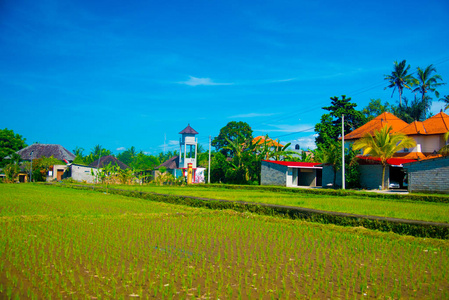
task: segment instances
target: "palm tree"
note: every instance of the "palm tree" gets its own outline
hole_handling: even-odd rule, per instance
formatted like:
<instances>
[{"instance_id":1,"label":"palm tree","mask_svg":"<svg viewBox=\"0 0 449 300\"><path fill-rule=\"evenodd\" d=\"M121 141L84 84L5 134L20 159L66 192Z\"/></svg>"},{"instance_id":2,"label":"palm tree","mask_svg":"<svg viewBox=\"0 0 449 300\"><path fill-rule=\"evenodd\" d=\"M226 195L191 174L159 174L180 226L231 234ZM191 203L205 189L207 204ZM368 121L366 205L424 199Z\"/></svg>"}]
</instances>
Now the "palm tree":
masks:
<instances>
[{"instance_id":1,"label":"palm tree","mask_svg":"<svg viewBox=\"0 0 449 300\"><path fill-rule=\"evenodd\" d=\"M423 103L426 99L430 101L430 98L426 98L426 94L430 91L430 92L435 93L436 97L439 97L439 93L436 89L437 87L446 84L438 81L442 81L442 77L440 75L436 74L432 76L432 73L436 73L436 69L432 64L423 70L418 67L417 70L417 77L415 80L415 84L418 86L412 91L421 93Z\"/></svg>"},{"instance_id":2,"label":"palm tree","mask_svg":"<svg viewBox=\"0 0 449 300\"><path fill-rule=\"evenodd\" d=\"M363 155L369 155L375 158L379 158L381 162L382 166L382 189L385 189L385 172L387 164L387 160L393 157L395 153L404 148L411 148L416 146L416 142L411 138L401 133L391 134L392 128L393 127L385 125L380 131L375 131L373 135L367 133L360 139L353 144L353 150L358 150L363 148Z\"/></svg>"},{"instance_id":3,"label":"palm tree","mask_svg":"<svg viewBox=\"0 0 449 300\"><path fill-rule=\"evenodd\" d=\"M411 86L416 82L411 74L407 75L409 68L410 70L410 65L406 66L406 60L404 60L399 63L396 60L394 63L394 69L390 75L385 75L385 80L389 81L389 85L384 88L393 88L393 91L391 97L393 97L394 92L397 87L398 90L400 107L402 104L402 97L403 89L406 88L411 89Z\"/></svg>"},{"instance_id":4,"label":"palm tree","mask_svg":"<svg viewBox=\"0 0 449 300\"><path fill-rule=\"evenodd\" d=\"M445 95L444 97L439 99L439 101L441 101L445 102L446 105L444 109L445 110L449 109L449 95Z\"/></svg>"},{"instance_id":5,"label":"palm tree","mask_svg":"<svg viewBox=\"0 0 449 300\"><path fill-rule=\"evenodd\" d=\"M444 156L448 156L449 154L449 144L444 146L439 150L439 153L443 155ZM449 139L449 131L445 133L443 137L445 141L448 141Z\"/></svg>"}]
</instances>

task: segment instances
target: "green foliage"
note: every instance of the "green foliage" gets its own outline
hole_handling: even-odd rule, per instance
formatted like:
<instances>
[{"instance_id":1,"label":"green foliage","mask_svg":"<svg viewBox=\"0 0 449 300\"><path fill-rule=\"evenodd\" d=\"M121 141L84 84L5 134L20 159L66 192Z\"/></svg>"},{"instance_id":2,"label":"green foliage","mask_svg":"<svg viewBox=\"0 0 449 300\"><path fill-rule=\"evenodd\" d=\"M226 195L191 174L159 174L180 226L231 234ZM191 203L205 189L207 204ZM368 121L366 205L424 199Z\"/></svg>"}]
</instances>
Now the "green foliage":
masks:
<instances>
[{"instance_id":1,"label":"green foliage","mask_svg":"<svg viewBox=\"0 0 449 300\"><path fill-rule=\"evenodd\" d=\"M431 102L431 98L427 95L429 92L434 93L436 97L439 97L439 93L436 88L446 84L442 82L442 77L436 73L436 69L432 64L423 69L418 66L415 82L414 84L418 86L412 91L421 93L421 98L423 102L427 97Z\"/></svg>"},{"instance_id":2,"label":"green foliage","mask_svg":"<svg viewBox=\"0 0 449 300\"><path fill-rule=\"evenodd\" d=\"M212 156L211 161L211 182L218 183L225 182L226 180L225 176L227 168L228 168L230 164L229 163L226 159L225 155L223 153L219 152L215 152Z\"/></svg>"},{"instance_id":3,"label":"green foliage","mask_svg":"<svg viewBox=\"0 0 449 300\"><path fill-rule=\"evenodd\" d=\"M408 99L405 96L403 99L405 103L401 106L392 106L392 110L393 114L402 120L408 123L412 123L414 121L423 121L430 116L428 113L431 106L431 101L427 96L424 100L414 96L414 100L409 103Z\"/></svg>"},{"instance_id":4,"label":"green foliage","mask_svg":"<svg viewBox=\"0 0 449 300\"><path fill-rule=\"evenodd\" d=\"M226 156L230 155L233 156L232 150L226 148L229 144L230 141L234 141L236 139L241 135L243 135L244 139L252 139L252 130L250 126L245 122L241 122L231 121L225 126L221 129L219 135L213 139L212 144L215 147L217 151L220 151Z\"/></svg>"},{"instance_id":5,"label":"green foliage","mask_svg":"<svg viewBox=\"0 0 449 300\"><path fill-rule=\"evenodd\" d=\"M370 121L381 114L385 112L390 112L391 114L393 107L387 102L383 104L381 103L381 99L371 99L368 105L361 111L365 118L366 118L366 122Z\"/></svg>"},{"instance_id":6,"label":"green foliage","mask_svg":"<svg viewBox=\"0 0 449 300\"><path fill-rule=\"evenodd\" d=\"M384 79L388 81L389 85L385 88L393 88L392 97L396 88L398 89L399 99L400 106L402 106L402 96L404 88L410 89L416 82L416 81L411 74L407 74L410 68L410 64L406 66L406 59L400 62L394 61L394 68L391 75L385 75Z\"/></svg>"},{"instance_id":7,"label":"green foliage","mask_svg":"<svg viewBox=\"0 0 449 300\"><path fill-rule=\"evenodd\" d=\"M18 134L15 134L13 130L9 130L7 128L3 129L0 129L0 167L5 166L8 162L4 158L10 155L27 146L25 142L25 138Z\"/></svg>"},{"instance_id":8,"label":"green foliage","mask_svg":"<svg viewBox=\"0 0 449 300\"><path fill-rule=\"evenodd\" d=\"M103 149L101 145L96 145L91 151L91 153L83 158L84 162L88 165L104 156L112 155L112 151L105 149Z\"/></svg>"},{"instance_id":9,"label":"green foliage","mask_svg":"<svg viewBox=\"0 0 449 300\"><path fill-rule=\"evenodd\" d=\"M345 183L347 188L352 189L359 188L361 187L360 182L360 173L358 167L359 165L356 156L358 153L358 151L353 151L351 146L349 149L345 149L346 153L345 154Z\"/></svg>"},{"instance_id":10,"label":"green foliage","mask_svg":"<svg viewBox=\"0 0 449 300\"><path fill-rule=\"evenodd\" d=\"M445 103L445 105L444 110L445 110L449 109L449 95L445 95L445 96L439 99L439 101L441 101Z\"/></svg>"},{"instance_id":11,"label":"green foliage","mask_svg":"<svg viewBox=\"0 0 449 300\"><path fill-rule=\"evenodd\" d=\"M17 177L20 171L19 165L12 163L7 165L3 168L3 172L5 173L6 177L6 182L13 182L17 181Z\"/></svg>"},{"instance_id":12,"label":"green foliage","mask_svg":"<svg viewBox=\"0 0 449 300\"><path fill-rule=\"evenodd\" d=\"M317 147L326 147L334 142L336 142L341 134L342 114L345 116L344 133L345 135L364 124L366 120L362 113L360 111L356 110L357 104L351 102L351 98L347 98L343 94L340 100L338 97L331 97L331 105L327 107L322 108L330 113L322 115L320 123L315 125L315 132L318 134L315 140Z\"/></svg>"},{"instance_id":13,"label":"green foliage","mask_svg":"<svg viewBox=\"0 0 449 300\"><path fill-rule=\"evenodd\" d=\"M52 156L48 157L43 156L37 159L33 159L32 166L33 169L32 174L32 180L35 181L45 181L47 176L48 171L49 171L51 166L56 165L65 165L65 163L57 159Z\"/></svg>"},{"instance_id":14,"label":"green foliage","mask_svg":"<svg viewBox=\"0 0 449 300\"><path fill-rule=\"evenodd\" d=\"M327 145L327 147L320 147L315 151L316 155L316 161L325 164L331 165L333 170L333 187L336 187L336 177L337 171L341 169L342 163L342 147L341 142L337 141Z\"/></svg>"},{"instance_id":15,"label":"green foliage","mask_svg":"<svg viewBox=\"0 0 449 300\"><path fill-rule=\"evenodd\" d=\"M156 157L152 155L146 155L143 151L137 152L134 146L128 149L117 155L118 159L130 167L139 170L151 170L158 166L162 162Z\"/></svg>"}]
</instances>

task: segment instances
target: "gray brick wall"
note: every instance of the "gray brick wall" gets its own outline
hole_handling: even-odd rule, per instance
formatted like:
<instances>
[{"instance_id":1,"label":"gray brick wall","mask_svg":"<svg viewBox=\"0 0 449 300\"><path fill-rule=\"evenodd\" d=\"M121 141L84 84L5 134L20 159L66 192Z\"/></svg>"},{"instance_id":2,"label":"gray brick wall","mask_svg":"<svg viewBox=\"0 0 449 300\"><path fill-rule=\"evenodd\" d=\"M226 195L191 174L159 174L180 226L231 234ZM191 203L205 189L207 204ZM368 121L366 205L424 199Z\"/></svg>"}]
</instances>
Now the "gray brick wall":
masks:
<instances>
[{"instance_id":1,"label":"gray brick wall","mask_svg":"<svg viewBox=\"0 0 449 300\"><path fill-rule=\"evenodd\" d=\"M286 166L276 164L263 161L262 160L261 169L261 185L269 185L286 186L287 171L288 167Z\"/></svg>"},{"instance_id":2,"label":"gray brick wall","mask_svg":"<svg viewBox=\"0 0 449 300\"><path fill-rule=\"evenodd\" d=\"M416 192L449 193L449 157L445 157L441 158L438 158L410 163L404 164L404 168L407 169L408 175L408 188L409 192Z\"/></svg>"}]
</instances>

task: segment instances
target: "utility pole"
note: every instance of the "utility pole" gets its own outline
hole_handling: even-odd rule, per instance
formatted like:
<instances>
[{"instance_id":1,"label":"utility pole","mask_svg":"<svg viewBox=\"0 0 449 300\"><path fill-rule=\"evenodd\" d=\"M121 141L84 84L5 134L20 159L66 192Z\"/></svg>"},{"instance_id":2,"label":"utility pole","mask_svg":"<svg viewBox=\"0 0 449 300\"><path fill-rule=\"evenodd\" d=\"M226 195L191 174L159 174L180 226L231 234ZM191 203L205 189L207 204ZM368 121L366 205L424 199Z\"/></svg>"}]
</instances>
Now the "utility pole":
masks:
<instances>
[{"instance_id":1,"label":"utility pole","mask_svg":"<svg viewBox=\"0 0 449 300\"><path fill-rule=\"evenodd\" d=\"M345 157L344 132L344 114L342 114L342 189L345 190Z\"/></svg>"},{"instance_id":2,"label":"utility pole","mask_svg":"<svg viewBox=\"0 0 449 300\"><path fill-rule=\"evenodd\" d=\"M211 136L209 136L209 153L208 168L208 184L210 184L210 176L211 160Z\"/></svg>"}]
</instances>

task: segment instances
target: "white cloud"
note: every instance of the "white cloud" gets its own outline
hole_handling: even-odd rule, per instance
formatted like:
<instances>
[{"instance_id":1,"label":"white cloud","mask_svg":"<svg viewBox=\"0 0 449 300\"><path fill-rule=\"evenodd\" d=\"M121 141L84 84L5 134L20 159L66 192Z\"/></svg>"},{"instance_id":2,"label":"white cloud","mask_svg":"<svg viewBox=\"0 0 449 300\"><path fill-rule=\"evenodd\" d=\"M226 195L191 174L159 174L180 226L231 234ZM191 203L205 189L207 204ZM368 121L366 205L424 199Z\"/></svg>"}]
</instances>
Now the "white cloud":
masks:
<instances>
[{"instance_id":1,"label":"white cloud","mask_svg":"<svg viewBox=\"0 0 449 300\"><path fill-rule=\"evenodd\" d=\"M115 150L117 151L124 151L127 149L124 147L120 147Z\"/></svg>"},{"instance_id":2,"label":"white cloud","mask_svg":"<svg viewBox=\"0 0 449 300\"><path fill-rule=\"evenodd\" d=\"M434 115L439 113L442 108L444 112L445 103L441 101L434 101L433 100L432 105L430 110L432 114L433 113Z\"/></svg>"},{"instance_id":3,"label":"white cloud","mask_svg":"<svg viewBox=\"0 0 449 300\"><path fill-rule=\"evenodd\" d=\"M248 118L259 117L263 117L275 115L274 113L249 113L247 114L241 114L228 117L229 118Z\"/></svg>"},{"instance_id":4,"label":"white cloud","mask_svg":"<svg viewBox=\"0 0 449 300\"><path fill-rule=\"evenodd\" d=\"M290 148L294 148L296 144L299 144L301 149L305 150L310 149L316 149L315 140L316 134L304 137L288 141L287 140L287 144L289 141L291 144Z\"/></svg>"},{"instance_id":5,"label":"white cloud","mask_svg":"<svg viewBox=\"0 0 449 300\"><path fill-rule=\"evenodd\" d=\"M191 86L197 86L202 85L209 86L228 85L233 85L233 83L218 83L213 81L209 78L199 78L191 76L188 76L191 78L187 81L182 81L177 83Z\"/></svg>"}]
</instances>

